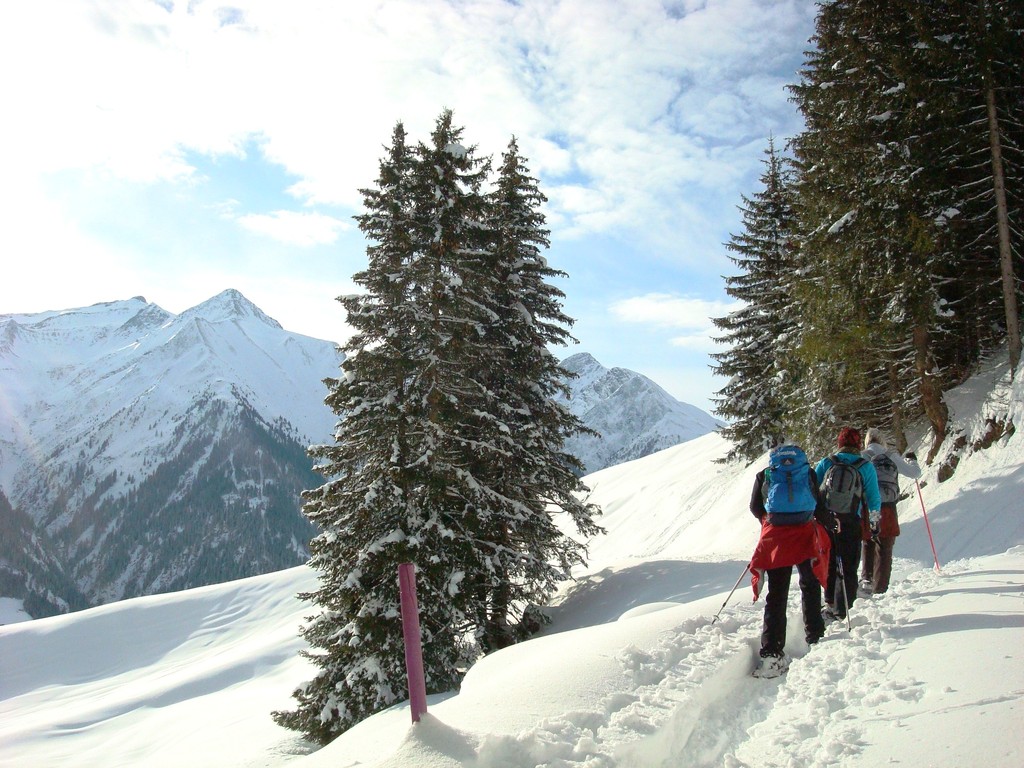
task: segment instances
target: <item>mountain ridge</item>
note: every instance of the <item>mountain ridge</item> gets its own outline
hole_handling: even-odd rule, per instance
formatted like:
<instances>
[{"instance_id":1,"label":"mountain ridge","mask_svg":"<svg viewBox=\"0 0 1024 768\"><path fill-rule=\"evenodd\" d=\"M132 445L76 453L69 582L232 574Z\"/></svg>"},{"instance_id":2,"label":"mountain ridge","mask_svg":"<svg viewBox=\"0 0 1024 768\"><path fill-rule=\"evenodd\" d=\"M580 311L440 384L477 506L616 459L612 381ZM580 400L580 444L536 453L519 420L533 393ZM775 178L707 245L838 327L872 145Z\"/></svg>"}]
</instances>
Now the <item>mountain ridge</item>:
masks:
<instances>
[{"instance_id":1,"label":"mountain ridge","mask_svg":"<svg viewBox=\"0 0 1024 768\"><path fill-rule=\"evenodd\" d=\"M642 374L620 367L606 368L588 353L579 353L563 359L562 366L572 375L569 381L570 397L562 401L584 424L600 433L601 437L577 435L566 440L566 450L581 459L588 473L639 458L717 430L722 424L694 406L678 401L656 383Z\"/></svg>"},{"instance_id":2,"label":"mountain ridge","mask_svg":"<svg viewBox=\"0 0 1024 768\"><path fill-rule=\"evenodd\" d=\"M302 491L323 484L305 448L331 439L338 418L324 402L327 392L322 380L336 375L343 356L335 343L288 332L235 289L228 289L177 315L139 297L73 309L0 316L0 388L7 405L0 413L0 489L10 506L8 544L0 550L0 569L9 566L0 595L28 600L37 615L263 573L303 562L313 530L300 511ZM689 439L698 433L678 429L685 408L647 378L618 367L609 371L587 354L566 358L572 369L587 369L587 377L569 382L574 397L565 403L590 427L606 432L605 440L566 444L567 451L580 451L589 471Z\"/></svg>"},{"instance_id":3,"label":"mountain ridge","mask_svg":"<svg viewBox=\"0 0 1024 768\"><path fill-rule=\"evenodd\" d=\"M6 345L0 351L0 387L9 402L0 423L0 486L13 507L31 519L36 529L19 533L23 549L44 542L51 555L39 562L63 564L50 581L72 580L91 602L102 602L260 573L304 562L312 528L298 511L300 492L320 482L304 450L313 440L331 432L336 417L323 402L323 377L338 368L341 358L335 344L287 332L238 292L230 289L177 316L139 297L70 310L0 316ZM77 603L30 589L26 576L24 591L56 613ZM14 563L16 552L7 552L0 565Z\"/></svg>"}]
</instances>

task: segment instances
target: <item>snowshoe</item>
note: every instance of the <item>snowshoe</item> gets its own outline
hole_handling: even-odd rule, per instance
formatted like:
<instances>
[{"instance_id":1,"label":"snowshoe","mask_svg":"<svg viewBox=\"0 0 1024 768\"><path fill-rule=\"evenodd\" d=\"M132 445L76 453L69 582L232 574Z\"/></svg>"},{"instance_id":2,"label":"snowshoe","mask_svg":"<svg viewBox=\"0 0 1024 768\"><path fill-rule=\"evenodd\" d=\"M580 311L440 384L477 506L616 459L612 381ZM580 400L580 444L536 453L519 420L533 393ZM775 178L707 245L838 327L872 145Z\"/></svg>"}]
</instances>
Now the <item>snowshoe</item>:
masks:
<instances>
[{"instance_id":1,"label":"snowshoe","mask_svg":"<svg viewBox=\"0 0 1024 768\"><path fill-rule=\"evenodd\" d=\"M753 671L753 677L758 678L767 679L776 678L786 673L790 664L790 659L784 654L777 656L772 655L760 657L757 667Z\"/></svg>"},{"instance_id":2,"label":"snowshoe","mask_svg":"<svg viewBox=\"0 0 1024 768\"><path fill-rule=\"evenodd\" d=\"M871 582L863 579L858 586L858 596L862 598L873 596L874 592Z\"/></svg>"},{"instance_id":3,"label":"snowshoe","mask_svg":"<svg viewBox=\"0 0 1024 768\"><path fill-rule=\"evenodd\" d=\"M832 608L827 606L822 611L822 619L826 629L834 623L844 620L845 616L839 616Z\"/></svg>"}]
</instances>

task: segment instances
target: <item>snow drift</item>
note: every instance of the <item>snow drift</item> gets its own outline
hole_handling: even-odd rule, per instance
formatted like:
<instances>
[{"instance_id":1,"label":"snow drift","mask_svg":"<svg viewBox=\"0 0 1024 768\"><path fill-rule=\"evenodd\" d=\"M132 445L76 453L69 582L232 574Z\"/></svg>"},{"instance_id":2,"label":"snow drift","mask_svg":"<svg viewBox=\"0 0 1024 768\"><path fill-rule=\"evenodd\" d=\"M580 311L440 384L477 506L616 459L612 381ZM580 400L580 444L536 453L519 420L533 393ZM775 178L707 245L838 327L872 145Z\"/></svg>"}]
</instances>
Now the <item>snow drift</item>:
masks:
<instances>
[{"instance_id":1,"label":"snow drift","mask_svg":"<svg viewBox=\"0 0 1024 768\"><path fill-rule=\"evenodd\" d=\"M745 507L755 467L715 464L728 445L713 434L589 476L594 501L604 506L608 535L592 542L592 561L551 607L552 623L542 636L483 658L469 672L459 694L431 697L427 718L412 726L406 704L371 717L319 751L272 723L270 710L290 706L290 690L311 676L296 632L308 608L293 597L314 583L306 567L189 591L130 600L74 614L0 627L0 766L419 766L609 768L689 765L737 768L911 765L1014 767L1024 764L1019 728L1024 712L1024 437L1019 430L991 442L982 439L993 419L1022 416L1023 385L1010 386L1005 366L994 365L948 399L965 446L949 480L937 482L938 467L952 464L946 452L924 473L922 494L942 566L936 571L916 489L899 505L902 533L890 592L854 605L851 632L837 626L813 649L804 645L795 595L791 594L788 651L795 659L786 677L769 681L751 679L763 605L753 602L745 581L715 624L711 623L754 546L758 526Z\"/></svg>"}]
</instances>

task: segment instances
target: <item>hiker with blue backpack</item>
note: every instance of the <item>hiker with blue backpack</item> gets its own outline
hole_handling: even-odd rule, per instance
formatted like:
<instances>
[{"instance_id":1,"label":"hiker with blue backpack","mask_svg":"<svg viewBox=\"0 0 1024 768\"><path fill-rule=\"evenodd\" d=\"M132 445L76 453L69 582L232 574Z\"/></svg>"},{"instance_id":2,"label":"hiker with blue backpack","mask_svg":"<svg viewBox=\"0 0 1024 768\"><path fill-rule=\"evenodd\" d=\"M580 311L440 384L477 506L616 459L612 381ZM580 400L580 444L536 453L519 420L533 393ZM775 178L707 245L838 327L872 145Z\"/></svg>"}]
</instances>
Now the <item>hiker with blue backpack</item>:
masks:
<instances>
[{"instance_id":1,"label":"hiker with blue backpack","mask_svg":"<svg viewBox=\"0 0 1024 768\"><path fill-rule=\"evenodd\" d=\"M857 595L863 520L866 514L870 528L880 524L881 500L876 470L869 460L861 456L862 440L859 430L851 427L842 427L837 438L838 451L820 460L815 467L815 474L819 484L819 494L833 524L832 530L832 555L829 561L829 573L824 595L825 605L822 614L825 623L846 619Z\"/></svg>"},{"instance_id":2,"label":"hiker with blue backpack","mask_svg":"<svg viewBox=\"0 0 1024 768\"><path fill-rule=\"evenodd\" d=\"M903 457L896 451L888 448L884 434L880 429L871 428L866 431L866 447L861 455L870 461L876 470L881 500L881 516L877 524L866 527L863 531L862 561L860 594L883 594L887 591L891 575L893 551L896 538L900 533L897 511L897 503L900 493L898 478L900 474L915 480L921 477L922 472L913 452L907 452Z\"/></svg>"},{"instance_id":3,"label":"hiker with blue backpack","mask_svg":"<svg viewBox=\"0 0 1024 768\"><path fill-rule=\"evenodd\" d=\"M818 483L804 451L793 444L781 444L769 453L769 466L756 474L749 509L762 523L761 534L748 568L751 574L755 601L758 597L762 581L767 577L767 590L758 663L754 671L754 677L771 678L783 674L790 664L784 650L786 635L788 598L793 566L798 570L805 638L808 644L815 644L824 635L824 624L821 612L821 589L827 578L830 546L828 534L816 518L824 514L824 509L819 503Z\"/></svg>"}]
</instances>

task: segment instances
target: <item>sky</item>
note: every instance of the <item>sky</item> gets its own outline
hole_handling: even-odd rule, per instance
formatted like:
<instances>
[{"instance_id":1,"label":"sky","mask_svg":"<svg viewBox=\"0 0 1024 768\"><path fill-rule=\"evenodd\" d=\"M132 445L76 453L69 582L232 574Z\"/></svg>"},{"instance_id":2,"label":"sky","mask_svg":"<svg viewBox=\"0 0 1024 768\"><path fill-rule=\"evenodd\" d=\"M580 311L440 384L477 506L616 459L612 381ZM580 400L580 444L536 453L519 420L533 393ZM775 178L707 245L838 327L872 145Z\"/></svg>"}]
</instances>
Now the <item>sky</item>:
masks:
<instances>
[{"instance_id":1,"label":"sky","mask_svg":"<svg viewBox=\"0 0 1024 768\"><path fill-rule=\"evenodd\" d=\"M758 462L748 466L716 462L729 448L719 434L709 434L650 456L588 475L593 501L603 506L608 534L592 541L590 561L550 606L551 623L539 637L489 655L471 667L458 694L428 696L428 713L415 725L404 702L367 719L320 750L273 723L268 712L292 706L290 692L313 674L295 631L310 609L294 595L317 584L306 566L219 585L123 601L63 616L20 622L15 601L0 601L0 646L0 765L45 768L109 767L324 768L653 768L684 765L726 768L879 768L890 765L1019 768L1024 758L1019 732L1024 712L1024 527L1019 502L1024 487L1024 429L985 450L964 455L949 480L936 479L952 440L923 473L920 496L905 478L893 580L888 593L854 602L849 627L836 623L813 649L804 642L795 584L790 594L786 651L794 659L786 676L771 681L752 678L764 600L754 603L744 569L757 539L757 524L745 507ZM985 432L987 415L1024 420L1024 382L1019 378L1011 391L1003 362L949 394L953 433L963 433L968 446ZM910 445L926 455L926 435L916 433Z\"/></svg>"},{"instance_id":2,"label":"sky","mask_svg":"<svg viewBox=\"0 0 1024 768\"><path fill-rule=\"evenodd\" d=\"M812 31L815 5L807 0L358 0L343 2L248 0L226 3L197 0L36 0L0 9L0 99L6 115L0 123L0 241L5 277L0 283L0 315L65 309L140 296L177 314L228 288L236 288L288 330L344 344L349 332L337 296L354 291L351 276L365 266L366 243L353 221L396 122L402 121L413 141L426 141L440 111L451 108L467 142L497 161L514 135L545 195L551 265L569 274L560 284L579 344L555 353L591 352L604 366L638 370L684 401L710 411L713 394L725 384L709 370L714 331L709 319L735 309L721 277L734 271L723 243L740 230L741 195L756 193L769 135L780 145L802 127L784 86L794 82Z\"/></svg>"}]
</instances>

